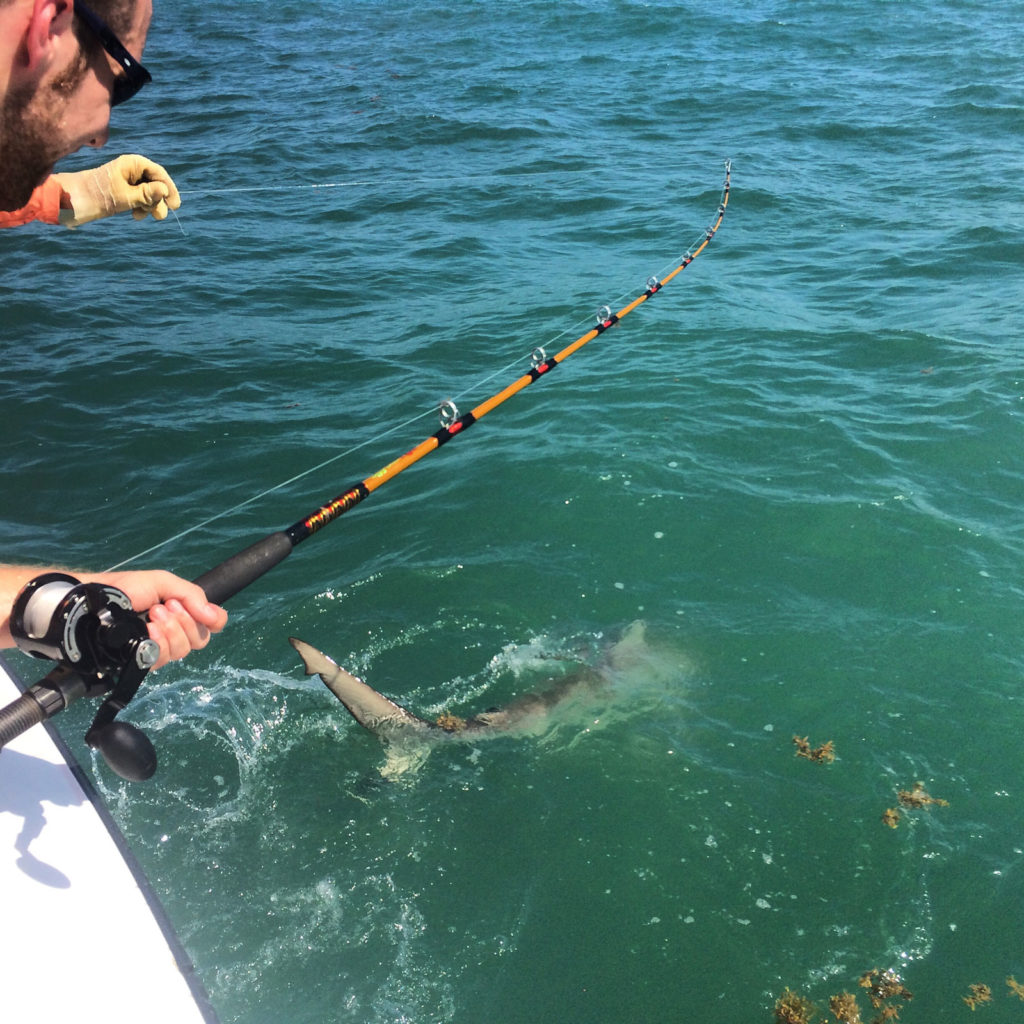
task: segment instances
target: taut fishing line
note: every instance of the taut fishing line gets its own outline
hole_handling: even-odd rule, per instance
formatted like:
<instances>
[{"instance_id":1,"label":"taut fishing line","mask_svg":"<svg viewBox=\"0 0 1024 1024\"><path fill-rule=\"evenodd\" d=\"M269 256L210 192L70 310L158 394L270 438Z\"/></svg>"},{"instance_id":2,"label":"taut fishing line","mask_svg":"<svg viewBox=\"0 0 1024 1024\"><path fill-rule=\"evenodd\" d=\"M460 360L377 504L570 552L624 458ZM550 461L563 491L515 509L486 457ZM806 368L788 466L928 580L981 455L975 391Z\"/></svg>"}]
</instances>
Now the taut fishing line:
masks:
<instances>
[{"instance_id":1,"label":"taut fishing line","mask_svg":"<svg viewBox=\"0 0 1024 1024\"><path fill-rule=\"evenodd\" d=\"M294 546L361 502L374 490L452 438L569 357L580 348L611 327L664 287L708 246L722 222L729 201L732 161L725 161L726 174L716 220L664 275L649 277L646 290L616 313L607 305L598 310L597 324L555 355L549 357L546 350L579 327L568 327L531 352L531 368L527 373L464 415L459 414L456 402L521 363L521 356L440 403L441 429L396 460L349 489L285 531L275 532L199 578L211 601L218 603L246 586L286 556ZM333 456L112 566L110 572L129 564L309 476L375 442L439 411L435 405L428 411L418 413ZM338 187L359 182L337 183L308 186L263 186L215 191L256 191L298 187L315 188ZM624 295L612 302L623 302Z\"/></svg>"},{"instance_id":2,"label":"taut fishing line","mask_svg":"<svg viewBox=\"0 0 1024 1024\"><path fill-rule=\"evenodd\" d=\"M542 171L514 171L503 174L448 176L420 176L389 179L357 179L325 182L223 187L207 187L179 190L179 195L212 196L239 193L311 191L355 187L391 187L395 185L427 185L431 186L477 184L498 182L505 183L521 183L524 178L550 177L554 175L570 173L577 174L588 168L581 167L565 167Z\"/></svg>"},{"instance_id":3,"label":"taut fishing line","mask_svg":"<svg viewBox=\"0 0 1024 1024\"><path fill-rule=\"evenodd\" d=\"M349 181L331 182L307 184L308 183L281 185L246 186L222 188L209 188L186 189L179 190L179 195L217 195L237 193L270 192L280 192L304 190L329 189L348 187L388 184L384 182L368 180L351 180Z\"/></svg>"}]
</instances>

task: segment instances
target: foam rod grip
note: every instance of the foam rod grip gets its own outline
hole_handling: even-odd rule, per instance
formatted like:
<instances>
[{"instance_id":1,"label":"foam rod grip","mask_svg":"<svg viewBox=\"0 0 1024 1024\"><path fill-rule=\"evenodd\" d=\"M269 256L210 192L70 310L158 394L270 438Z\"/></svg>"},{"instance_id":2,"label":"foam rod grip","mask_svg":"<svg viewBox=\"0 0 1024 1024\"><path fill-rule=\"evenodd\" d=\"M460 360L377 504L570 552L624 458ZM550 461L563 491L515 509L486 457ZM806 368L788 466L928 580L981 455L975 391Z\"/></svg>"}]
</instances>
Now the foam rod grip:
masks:
<instances>
[{"instance_id":1,"label":"foam rod grip","mask_svg":"<svg viewBox=\"0 0 1024 1024\"><path fill-rule=\"evenodd\" d=\"M247 548L239 552L200 576L195 581L204 591L212 603L221 604L239 592L287 557L293 549L293 542L285 532L279 531L271 534Z\"/></svg>"}]
</instances>

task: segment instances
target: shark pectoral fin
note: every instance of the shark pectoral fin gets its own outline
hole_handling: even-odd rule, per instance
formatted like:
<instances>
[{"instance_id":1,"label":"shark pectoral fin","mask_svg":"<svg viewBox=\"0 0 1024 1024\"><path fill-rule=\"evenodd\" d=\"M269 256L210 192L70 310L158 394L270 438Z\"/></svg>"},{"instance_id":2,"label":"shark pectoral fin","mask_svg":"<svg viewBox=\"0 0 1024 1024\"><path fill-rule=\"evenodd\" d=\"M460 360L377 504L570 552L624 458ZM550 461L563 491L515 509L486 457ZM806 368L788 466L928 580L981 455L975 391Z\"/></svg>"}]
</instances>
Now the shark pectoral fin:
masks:
<instances>
[{"instance_id":1,"label":"shark pectoral fin","mask_svg":"<svg viewBox=\"0 0 1024 1024\"><path fill-rule=\"evenodd\" d=\"M308 675L319 675L327 687L339 699L360 725L379 735L397 725L421 729L430 728L429 724L373 689L341 667L321 651L292 636L290 642L302 659Z\"/></svg>"}]
</instances>

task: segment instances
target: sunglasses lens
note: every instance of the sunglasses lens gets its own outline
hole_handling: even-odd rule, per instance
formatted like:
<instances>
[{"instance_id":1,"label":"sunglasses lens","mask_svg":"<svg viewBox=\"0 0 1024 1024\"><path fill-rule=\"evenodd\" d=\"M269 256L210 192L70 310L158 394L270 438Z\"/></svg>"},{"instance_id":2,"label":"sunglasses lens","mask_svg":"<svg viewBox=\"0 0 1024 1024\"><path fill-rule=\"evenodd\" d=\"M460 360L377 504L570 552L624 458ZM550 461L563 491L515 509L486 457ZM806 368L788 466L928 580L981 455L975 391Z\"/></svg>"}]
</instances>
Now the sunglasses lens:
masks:
<instances>
[{"instance_id":1,"label":"sunglasses lens","mask_svg":"<svg viewBox=\"0 0 1024 1024\"><path fill-rule=\"evenodd\" d=\"M115 77L113 84L111 98L111 107L116 106L132 98L147 82L151 81L151 76L141 65L135 64L133 73L127 74L121 74Z\"/></svg>"},{"instance_id":2,"label":"sunglasses lens","mask_svg":"<svg viewBox=\"0 0 1024 1024\"><path fill-rule=\"evenodd\" d=\"M119 76L114 83L111 100L111 107L116 106L132 98L138 90L138 86L134 83L125 78Z\"/></svg>"},{"instance_id":3,"label":"sunglasses lens","mask_svg":"<svg viewBox=\"0 0 1024 1024\"><path fill-rule=\"evenodd\" d=\"M79 18L86 24L96 37L107 54L124 70L114 78L111 94L111 107L116 106L130 99L148 82L152 80L150 73L133 57L105 22L101 19L80 0L75 0L74 9Z\"/></svg>"}]
</instances>

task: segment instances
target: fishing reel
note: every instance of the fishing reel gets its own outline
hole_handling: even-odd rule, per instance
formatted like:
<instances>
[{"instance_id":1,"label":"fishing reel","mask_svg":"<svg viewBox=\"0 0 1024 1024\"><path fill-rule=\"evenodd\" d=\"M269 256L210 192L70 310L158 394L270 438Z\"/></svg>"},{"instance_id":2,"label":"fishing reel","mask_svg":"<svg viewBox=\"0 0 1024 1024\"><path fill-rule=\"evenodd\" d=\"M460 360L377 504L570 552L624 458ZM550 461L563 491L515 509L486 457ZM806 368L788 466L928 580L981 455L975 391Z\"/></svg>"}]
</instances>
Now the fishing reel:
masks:
<instances>
[{"instance_id":1,"label":"fishing reel","mask_svg":"<svg viewBox=\"0 0 1024 1024\"><path fill-rule=\"evenodd\" d=\"M12 608L10 628L18 648L33 657L58 662L56 669L21 696L24 727L53 716L75 700L108 694L84 737L87 744L100 752L111 769L123 778L136 781L150 778L156 770L156 754L150 739L134 725L114 719L135 695L146 675L159 658L159 645L149 637L144 618L134 611L128 596L113 586L96 583L84 583L65 573L51 572L33 579L20 592ZM0 744L24 729L3 731L4 720L0 717Z\"/></svg>"}]
</instances>

